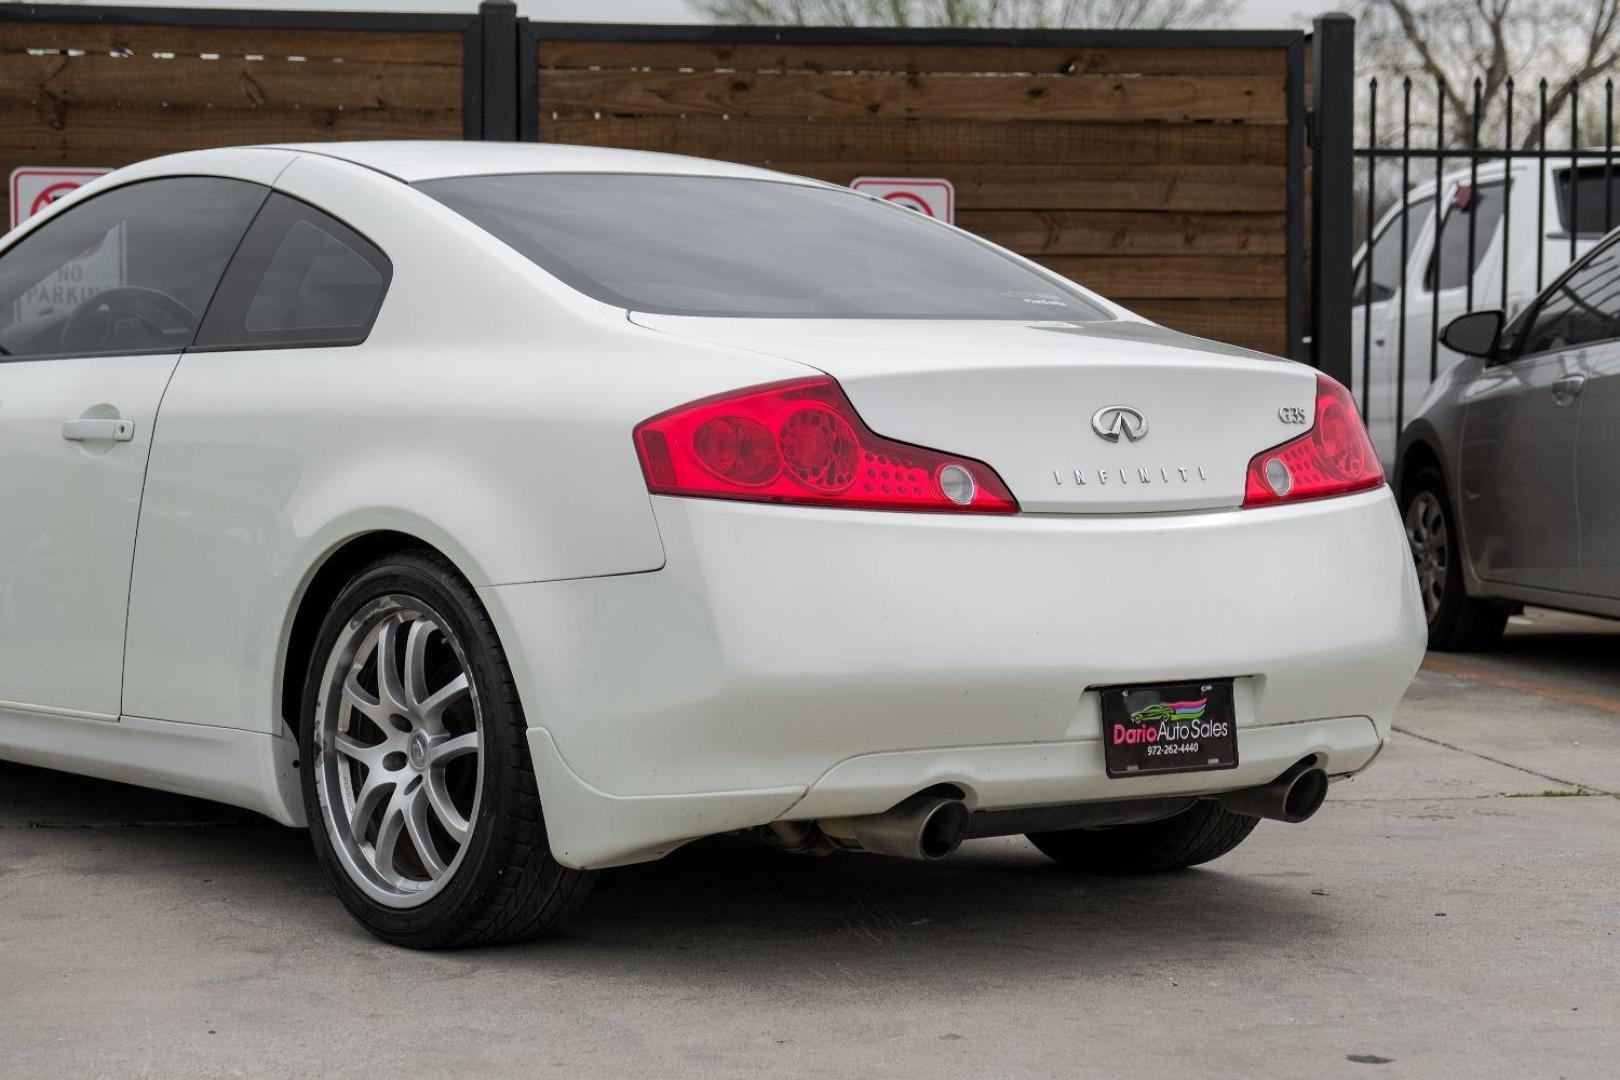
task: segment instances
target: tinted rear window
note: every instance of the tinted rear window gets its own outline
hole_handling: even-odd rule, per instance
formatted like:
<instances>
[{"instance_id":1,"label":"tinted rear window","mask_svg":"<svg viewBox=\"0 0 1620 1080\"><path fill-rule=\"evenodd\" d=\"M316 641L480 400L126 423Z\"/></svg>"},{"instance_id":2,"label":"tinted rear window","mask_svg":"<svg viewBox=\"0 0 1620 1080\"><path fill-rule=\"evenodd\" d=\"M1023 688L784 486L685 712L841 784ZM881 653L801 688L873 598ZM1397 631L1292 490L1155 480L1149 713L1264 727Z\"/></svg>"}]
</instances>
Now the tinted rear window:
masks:
<instances>
[{"instance_id":1,"label":"tinted rear window","mask_svg":"<svg viewBox=\"0 0 1620 1080\"><path fill-rule=\"evenodd\" d=\"M1620 166L1611 170L1606 184L1604 169L1600 166L1585 166L1578 170L1576 183L1571 187L1571 169L1557 170L1555 177L1560 227L1567 236L1572 220L1578 219L1578 233L1584 235L1602 235L1620 223Z\"/></svg>"},{"instance_id":2,"label":"tinted rear window","mask_svg":"<svg viewBox=\"0 0 1620 1080\"><path fill-rule=\"evenodd\" d=\"M417 187L471 220L574 288L607 303L643 312L737 317L921 318L1091 320L1110 318L1105 311L1060 281L1025 267L987 244L941 226L911 211L842 190L761 180L626 174L539 174L456 178L420 183Z\"/></svg>"}]
</instances>

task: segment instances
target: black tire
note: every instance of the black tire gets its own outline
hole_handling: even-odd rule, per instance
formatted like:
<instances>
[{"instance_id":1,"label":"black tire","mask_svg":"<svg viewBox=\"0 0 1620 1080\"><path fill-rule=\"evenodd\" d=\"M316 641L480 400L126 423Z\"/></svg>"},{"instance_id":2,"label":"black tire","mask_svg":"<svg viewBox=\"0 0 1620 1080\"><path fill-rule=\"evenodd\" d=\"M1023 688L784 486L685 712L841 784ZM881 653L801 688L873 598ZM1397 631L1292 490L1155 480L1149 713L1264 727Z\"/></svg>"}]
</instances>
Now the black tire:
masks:
<instances>
[{"instance_id":1,"label":"black tire","mask_svg":"<svg viewBox=\"0 0 1620 1080\"><path fill-rule=\"evenodd\" d=\"M561 866L551 854L526 736L526 724L511 672L491 621L473 590L444 557L424 549L385 556L358 573L337 596L322 626L305 683L300 716L301 783L314 847L324 872L346 907L369 932L390 944L417 949L443 949L517 941L538 935L581 904L597 875ZM315 777L326 766L315 741L324 686L343 665L332 656L346 627L364 613L399 597L411 598L434 616L432 626L442 628L441 649L454 647L469 680L481 739L476 758L465 763L478 794L465 820L465 838L430 898L411 907L379 902L357 881L361 874L338 857L342 826L326 819ZM399 783L394 792L407 794L412 787ZM408 755L391 754L391 762Z\"/></svg>"},{"instance_id":2,"label":"black tire","mask_svg":"<svg viewBox=\"0 0 1620 1080\"><path fill-rule=\"evenodd\" d=\"M1424 593L1430 648L1442 651L1485 651L1494 647L1502 637L1510 610L1503 604L1467 596L1457 522L1442 474L1434 468L1423 468L1404 486L1401 496L1402 518ZM1426 507L1429 517L1437 511L1444 526L1444 544L1433 544L1429 538L1433 533L1420 524ZM1444 567L1435 567L1434 562L1443 553ZM1430 588L1438 590L1437 598Z\"/></svg>"},{"instance_id":3,"label":"black tire","mask_svg":"<svg viewBox=\"0 0 1620 1080\"><path fill-rule=\"evenodd\" d=\"M1173 871L1211 861L1233 850L1254 830L1260 818L1231 813L1214 801L1200 800L1187 810L1159 821L1094 829L1078 829L1030 834L1026 836L1038 850L1066 868L1092 874L1107 876L1126 876Z\"/></svg>"}]
</instances>

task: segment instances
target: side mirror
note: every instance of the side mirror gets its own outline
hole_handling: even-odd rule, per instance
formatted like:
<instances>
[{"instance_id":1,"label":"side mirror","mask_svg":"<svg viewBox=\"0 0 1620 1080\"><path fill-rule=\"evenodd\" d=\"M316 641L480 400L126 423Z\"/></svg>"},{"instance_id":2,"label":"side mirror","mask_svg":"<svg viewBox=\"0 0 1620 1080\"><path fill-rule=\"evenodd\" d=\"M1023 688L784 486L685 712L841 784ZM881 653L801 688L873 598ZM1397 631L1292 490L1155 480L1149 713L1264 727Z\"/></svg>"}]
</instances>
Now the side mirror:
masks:
<instances>
[{"instance_id":1,"label":"side mirror","mask_svg":"<svg viewBox=\"0 0 1620 1080\"><path fill-rule=\"evenodd\" d=\"M1467 313L1451 321L1443 330L1440 336L1441 344L1463 355L1490 359L1495 356L1499 348L1506 318L1502 311L1493 309Z\"/></svg>"}]
</instances>

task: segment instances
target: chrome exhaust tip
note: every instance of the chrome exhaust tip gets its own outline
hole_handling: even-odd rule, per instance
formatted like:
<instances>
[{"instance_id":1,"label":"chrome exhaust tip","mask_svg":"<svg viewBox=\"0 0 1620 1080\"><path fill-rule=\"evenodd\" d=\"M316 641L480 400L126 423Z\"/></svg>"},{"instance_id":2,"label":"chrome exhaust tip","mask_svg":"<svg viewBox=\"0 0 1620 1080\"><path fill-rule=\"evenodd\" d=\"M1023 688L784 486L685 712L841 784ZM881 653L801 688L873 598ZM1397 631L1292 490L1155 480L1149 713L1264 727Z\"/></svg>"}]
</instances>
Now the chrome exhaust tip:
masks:
<instances>
[{"instance_id":1,"label":"chrome exhaust tip","mask_svg":"<svg viewBox=\"0 0 1620 1080\"><path fill-rule=\"evenodd\" d=\"M824 834L867 852L923 861L934 861L952 854L967 836L971 814L960 800L918 793L884 813L844 819L825 820L818 823Z\"/></svg>"},{"instance_id":2,"label":"chrome exhaust tip","mask_svg":"<svg viewBox=\"0 0 1620 1080\"><path fill-rule=\"evenodd\" d=\"M1231 812L1295 824L1304 822L1314 815L1324 802L1328 788L1328 778L1323 769L1304 763L1295 766L1269 784L1221 794L1214 797L1222 806Z\"/></svg>"}]
</instances>

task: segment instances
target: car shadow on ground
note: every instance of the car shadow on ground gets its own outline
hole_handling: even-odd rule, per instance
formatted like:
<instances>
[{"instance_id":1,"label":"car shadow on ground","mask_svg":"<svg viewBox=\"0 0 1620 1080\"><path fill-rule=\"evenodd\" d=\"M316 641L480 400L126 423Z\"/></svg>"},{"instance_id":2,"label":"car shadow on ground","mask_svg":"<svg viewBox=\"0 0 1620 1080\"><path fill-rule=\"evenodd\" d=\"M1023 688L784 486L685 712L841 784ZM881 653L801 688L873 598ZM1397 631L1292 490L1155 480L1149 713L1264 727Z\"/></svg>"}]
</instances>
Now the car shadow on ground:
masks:
<instances>
[{"instance_id":1,"label":"car shadow on ground","mask_svg":"<svg viewBox=\"0 0 1620 1080\"><path fill-rule=\"evenodd\" d=\"M951 978L951 956L985 974L1002 969L1008 979L1100 971L1169 976L1220 964L1222 956L1267 945L1285 951L1302 939L1366 933L1346 905L1324 905L1304 871L1242 873L1209 867L1151 877L1112 879L1073 874L1053 865L1019 837L970 843L949 860L926 864L866 855L791 856L740 836L694 842L663 861L603 872L584 908L553 935L534 943L438 955L431 967L618 971L670 985L771 980L802 984L808 971L830 978L882 973L889 982L928 984ZM0 762L0 887L15 861L5 837L27 833L29 858L49 861L52 872L67 877L142 874L176 903L174 918L208 918L210 905L253 911L255 925L267 929L283 922L300 942L339 939L349 948L370 941L347 917L322 878L305 834L217 804ZM1264 823L1252 843L1287 843L1281 826Z\"/></svg>"},{"instance_id":2,"label":"car shadow on ground","mask_svg":"<svg viewBox=\"0 0 1620 1080\"><path fill-rule=\"evenodd\" d=\"M1620 635L1613 633L1533 632L1509 632L1493 650L1482 655L1520 658L1557 669L1565 666L1590 670L1594 673L1613 675L1617 658L1620 654Z\"/></svg>"},{"instance_id":3,"label":"car shadow on ground","mask_svg":"<svg viewBox=\"0 0 1620 1080\"><path fill-rule=\"evenodd\" d=\"M1493 675L1528 681L1555 696L1570 692L1620 698L1620 620L1609 620L1531 607L1510 619L1504 637L1489 650L1478 652L1430 652L1431 668L1442 671L1458 667L1489 682Z\"/></svg>"},{"instance_id":4,"label":"car shadow on ground","mask_svg":"<svg viewBox=\"0 0 1620 1080\"><path fill-rule=\"evenodd\" d=\"M587 907L556 941L531 947L591 963L613 952L676 978L695 964L718 972L728 964L733 943L747 939L752 971L783 965L783 978L808 955L829 969L891 968L890 979L914 972L923 982L951 978L951 965L915 965L912 960L950 955L982 972L1004 967L1008 978L1024 977L1045 968L1142 971L1170 958L1176 963L1268 939L1276 943L1334 932L1304 882L1245 877L1211 867L1141 878L1107 878L1075 874L1052 864L1020 838L970 843L951 858L932 865L858 854L806 859L776 852L744 838L715 838L688 846L664 861L605 873Z\"/></svg>"}]
</instances>

